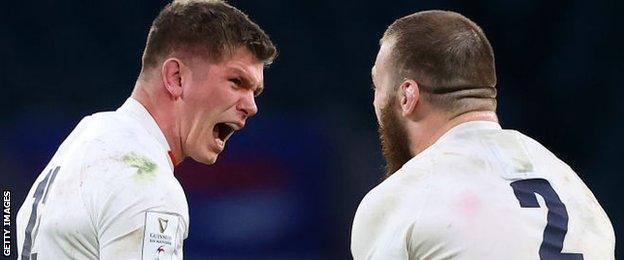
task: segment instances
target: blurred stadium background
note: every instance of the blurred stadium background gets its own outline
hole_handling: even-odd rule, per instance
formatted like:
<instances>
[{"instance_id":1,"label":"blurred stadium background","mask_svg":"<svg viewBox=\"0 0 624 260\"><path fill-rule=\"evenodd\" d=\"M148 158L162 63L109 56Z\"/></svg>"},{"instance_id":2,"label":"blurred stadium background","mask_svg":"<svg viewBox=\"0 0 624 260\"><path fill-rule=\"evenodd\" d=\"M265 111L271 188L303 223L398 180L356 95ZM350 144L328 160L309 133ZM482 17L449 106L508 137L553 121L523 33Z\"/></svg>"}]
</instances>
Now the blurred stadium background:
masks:
<instances>
[{"instance_id":1,"label":"blurred stadium background","mask_svg":"<svg viewBox=\"0 0 624 260\"><path fill-rule=\"evenodd\" d=\"M244 1L229 1L246 12L270 34L280 50L280 56L265 74L266 92L257 100L261 112L250 121L247 128L233 137L217 165L206 167L187 159L175 172L185 188L190 206L191 227L185 247L186 259L350 259L349 240L352 217L361 198L381 180L382 159L379 151L372 102L370 71L382 32L394 19L419 10L443 9L461 12L481 25L492 43L497 59L500 121L504 127L520 130L539 141L572 166L593 191L611 218L617 235L624 233L622 190L623 180L624 87L621 82L624 67L622 2L603 0L540 1L536 0L448 1L326 1ZM0 10L0 83L4 98L0 105L0 186L13 189L13 209L16 213L33 181L65 137L83 116L99 111L116 109L129 95L140 67L140 57L150 23L167 1L4 1ZM620 245L617 256L624 257Z\"/></svg>"}]
</instances>

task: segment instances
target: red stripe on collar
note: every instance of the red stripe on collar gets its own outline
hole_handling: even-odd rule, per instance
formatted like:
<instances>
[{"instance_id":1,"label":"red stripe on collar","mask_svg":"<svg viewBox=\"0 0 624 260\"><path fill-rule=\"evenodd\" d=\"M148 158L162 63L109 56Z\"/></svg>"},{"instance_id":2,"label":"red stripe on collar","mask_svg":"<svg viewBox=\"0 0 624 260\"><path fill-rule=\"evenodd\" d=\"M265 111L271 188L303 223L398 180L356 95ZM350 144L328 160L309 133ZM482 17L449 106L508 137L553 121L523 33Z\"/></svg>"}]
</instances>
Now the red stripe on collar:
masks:
<instances>
[{"instance_id":1,"label":"red stripe on collar","mask_svg":"<svg viewBox=\"0 0 624 260\"><path fill-rule=\"evenodd\" d=\"M175 167L177 163L176 158L173 152L172 151L168 151L168 154L174 167Z\"/></svg>"}]
</instances>

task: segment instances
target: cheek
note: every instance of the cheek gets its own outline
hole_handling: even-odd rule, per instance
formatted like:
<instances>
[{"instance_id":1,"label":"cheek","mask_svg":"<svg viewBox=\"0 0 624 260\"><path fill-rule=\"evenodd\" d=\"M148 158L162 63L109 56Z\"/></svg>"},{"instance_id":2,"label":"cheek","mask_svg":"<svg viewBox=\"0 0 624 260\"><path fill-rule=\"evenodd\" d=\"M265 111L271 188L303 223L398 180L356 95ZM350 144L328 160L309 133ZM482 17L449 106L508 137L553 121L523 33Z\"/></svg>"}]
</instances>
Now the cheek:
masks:
<instances>
[{"instance_id":1,"label":"cheek","mask_svg":"<svg viewBox=\"0 0 624 260\"><path fill-rule=\"evenodd\" d=\"M211 117L212 112L214 112L219 96L211 87L207 87L204 89L196 89L196 91L189 93L187 97L188 100L189 110L192 110L192 114L199 119L201 118L202 121L207 119L207 117Z\"/></svg>"},{"instance_id":2,"label":"cheek","mask_svg":"<svg viewBox=\"0 0 624 260\"><path fill-rule=\"evenodd\" d=\"M220 85L213 85L209 87L211 88L201 94L202 103L203 103L205 107L209 107L212 109L217 109L223 106L229 105L237 100L239 93L228 84Z\"/></svg>"},{"instance_id":3,"label":"cheek","mask_svg":"<svg viewBox=\"0 0 624 260\"><path fill-rule=\"evenodd\" d=\"M186 103L182 112L182 123L184 127L186 134L193 138L203 138L207 131L213 131L210 129L211 125L215 119L215 116L212 112L215 110L211 101L203 98L198 93L194 96L188 98Z\"/></svg>"}]
</instances>

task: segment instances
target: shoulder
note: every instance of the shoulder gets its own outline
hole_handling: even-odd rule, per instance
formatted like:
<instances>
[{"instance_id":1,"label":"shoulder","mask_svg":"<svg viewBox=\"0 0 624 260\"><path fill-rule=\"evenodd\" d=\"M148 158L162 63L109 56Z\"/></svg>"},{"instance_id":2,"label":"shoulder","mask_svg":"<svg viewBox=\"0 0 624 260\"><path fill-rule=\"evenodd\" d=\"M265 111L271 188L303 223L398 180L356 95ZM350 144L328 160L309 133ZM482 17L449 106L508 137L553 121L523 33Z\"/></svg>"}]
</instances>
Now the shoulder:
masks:
<instances>
[{"instance_id":1,"label":"shoulder","mask_svg":"<svg viewBox=\"0 0 624 260\"><path fill-rule=\"evenodd\" d=\"M149 135L145 129L135 120L128 115L114 111L110 112L102 112L91 115L82 120L63 144L62 149L68 157L67 160L82 164L83 168L90 165L105 162L108 164L122 164L131 165L141 161L144 165L150 166L154 163L157 168L161 164L168 165L167 156L162 151L161 145Z\"/></svg>"},{"instance_id":2,"label":"shoulder","mask_svg":"<svg viewBox=\"0 0 624 260\"><path fill-rule=\"evenodd\" d=\"M124 114L116 112L101 112L83 118L61 145L51 160L51 164L61 166L67 176L73 178L79 178L83 181L96 181L109 183L123 182L131 176L150 176L162 173L172 176L172 171L168 157L161 144L147 133L137 121Z\"/></svg>"},{"instance_id":3,"label":"shoulder","mask_svg":"<svg viewBox=\"0 0 624 260\"><path fill-rule=\"evenodd\" d=\"M125 125L120 127L117 131L103 131L99 129L93 129L93 135L85 138L81 144L80 152L74 156L82 156L79 169L80 177L87 184L93 184L92 189L104 190L114 194L119 197L125 194L135 197L153 198L152 193L168 193L171 188L176 189L180 186L174 176L167 154L157 142L151 140L132 126ZM90 192L89 188L82 191Z\"/></svg>"},{"instance_id":4,"label":"shoulder","mask_svg":"<svg viewBox=\"0 0 624 260\"><path fill-rule=\"evenodd\" d=\"M573 171L570 167L542 144L530 137L516 130L502 130L497 137L498 140L491 141L488 143L492 150L497 151L497 159L505 162L510 165L518 164L518 162L523 162L523 164L528 165L531 171L548 175L547 172L556 171ZM518 169L523 167L514 167Z\"/></svg>"},{"instance_id":5,"label":"shoulder","mask_svg":"<svg viewBox=\"0 0 624 260\"><path fill-rule=\"evenodd\" d=\"M362 259L374 255L375 248L381 244L394 243L404 244L406 236L413 225L427 206L431 193L429 187L431 177L427 162L423 164L407 165L389 177L366 194L358 206L353 222L351 238L351 248L355 259Z\"/></svg>"},{"instance_id":6,"label":"shoulder","mask_svg":"<svg viewBox=\"0 0 624 260\"><path fill-rule=\"evenodd\" d=\"M556 155L542 144L536 140L518 131L512 131L517 134L519 139L522 140L526 147L528 151L534 154L538 154L542 157L545 157L549 159L553 159L562 163L563 163Z\"/></svg>"},{"instance_id":7,"label":"shoulder","mask_svg":"<svg viewBox=\"0 0 624 260\"><path fill-rule=\"evenodd\" d=\"M419 163L415 163L407 164L402 168L367 193L360 203L356 213L354 225L360 224L364 226L384 226L386 222L404 221L413 218L426 202L428 198L431 178L431 171L430 164L426 158ZM413 214L408 216L402 213L410 210Z\"/></svg>"},{"instance_id":8,"label":"shoulder","mask_svg":"<svg viewBox=\"0 0 624 260\"><path fill-rule=\"evenodd\" d=\"M90 140L98 140L100 145L111 145L120 146L130 145L137 146L135 145L144 146L157 141L153 140L150 140L149 136L145 129L140 124L140 123L128 115L115 111L97 113L89 116L90 119L85 126L85 137Z\"/></svg>"},{"instance_id":9,"label":"shoulder","mask_svg":"<svg viewBox=\"0 0 624 260\"><path fill-rule=\"evenodd\" d=\"M113 151L86 160L80 171L80 196L95 222L99 231L114 225L120 231L137 229L143 225L144 215L149 211L168 213L181 216L184 226L188 226L188 204L183 190L180 184L174 176L172 170L168 164L154 158L149 152L144 152L139 149L129 150ZM122 224L114 224L120 219L125 219Z\"/></svg>"},{"instance_id":10,"label":"shoulder","mask_svg":"<svg viewBox=\"0 0 624 260\"><path fill-rule=\"evenodd\" d=\"M183 201L186 207L185 198L181 187L174 175L167 155L160 144L151 138L141 126L131 118L122 114L114 112L105 112L92 115L85 128L83 136L74 145L79 147L73 154L73 159L79 159L80 166L76 169L82 182L81 192L84 197L92 199L91 205L101 205L104 200L115 199L115 204L129 204L139 202L146 207L164 205L172 205L179 204Z\"/></svg>"}]
</instances>

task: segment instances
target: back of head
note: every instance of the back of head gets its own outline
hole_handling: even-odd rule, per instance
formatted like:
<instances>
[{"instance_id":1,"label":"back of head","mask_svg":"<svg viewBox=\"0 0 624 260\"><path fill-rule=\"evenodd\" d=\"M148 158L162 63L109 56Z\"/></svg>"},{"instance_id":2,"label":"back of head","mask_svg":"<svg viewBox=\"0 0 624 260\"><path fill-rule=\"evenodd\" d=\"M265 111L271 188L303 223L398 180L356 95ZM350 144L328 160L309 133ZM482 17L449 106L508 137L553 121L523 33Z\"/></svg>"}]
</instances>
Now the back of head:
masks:
<instances>
[{"instance_id":1,"label":"back of head","mask_svg":"<svg viewBox=\"0 0 624 260\"><path fill-rule=\"evenodd\" d=\"M247 47L255 57L266 65L270 64L276 55L276 48L264 31L239 10L222 1L216 0L186 0L172 2L165 7L154 21L150 29L142 60L144 70L158 67L168 56L173 54L182 56L197 57L216 63L220 61L238 47Z\"/></svg>"},{"instance_id":2,"label":"back of head","mask_svg":"<svg viewBox=\"0 0 624 260\"><path fill-rule=\"evenodd\" d=\"M415 13L398 19L388 27L381 40L381 44L392 44L391 63L394 78L397 86L405 79L412 79L416 81L423 96L435 106L445 111L455 114L481 110L490 111L496 111L496 80L494 58L492 47L480 27L467 18L455 12L433 10Z\"/></svg>"}]
</instances>

